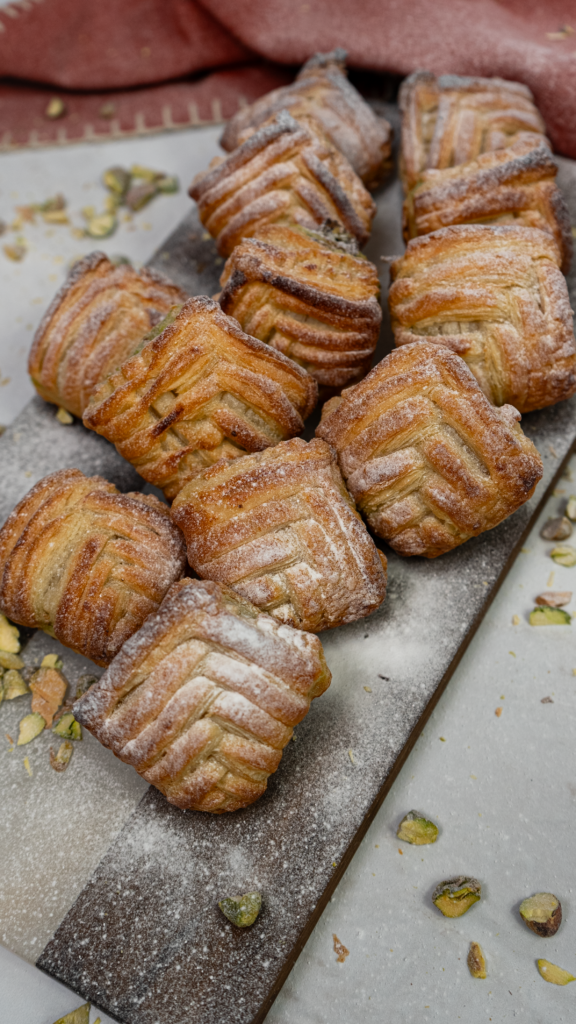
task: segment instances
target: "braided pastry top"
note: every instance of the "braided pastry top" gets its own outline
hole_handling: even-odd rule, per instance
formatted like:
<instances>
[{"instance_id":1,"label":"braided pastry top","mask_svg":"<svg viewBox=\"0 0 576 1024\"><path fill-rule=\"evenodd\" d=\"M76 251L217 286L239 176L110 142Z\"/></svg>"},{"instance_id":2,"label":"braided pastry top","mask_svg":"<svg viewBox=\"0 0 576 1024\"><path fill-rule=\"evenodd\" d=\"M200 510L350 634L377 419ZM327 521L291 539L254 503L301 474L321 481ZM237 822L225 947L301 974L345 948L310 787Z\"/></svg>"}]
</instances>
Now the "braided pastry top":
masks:
<instances>
[{"instance_id":1,"label":"braided pastry top","mask_svg":"<svg viewBox=\"0 0 576 1024\"><path fill-rule=\"evenodd\" d=\"M519 413L509 405L497 410L489 404L463 360L446 348L425 342L398 348L378 364L362 382L325 404L317 434L336 447L345 481L371 528L401 554L434 557L497 525L529 498L542 474L540 455L518 425Z\"/></svg>"},{"instance_id":2,"label":"braided pastry top","mask_svg":"<svg viewBox=\"0 0 576 1024\"><path fill-rule=\"evenodd\" d=\"M404 234L405 240L451 225L482 222L508 223L541 229L552 235L558 247L561 269L565 274L569 270L573 246L569 212L561 192L556 185L557 164L546 146L535 147L528 141L482 155L477 159L453 168L423 172L417 185L408 195L404 203Z\"/></svg>"},{"instance_id":3,"label":"braided pastry top","mask_svg":"<svg viewBox=\"0 0 576 1024\"><path fill-rule=\"evenodd\" d=\"M284 109L275 118L258 129L225 159L215 158L208 170L197 175L190 188L190 196L197 201L201 221L216 241L220 253L227 257L243 237L251 236L263 224L280 222L314 228L327 219L336 220L363 245L368 239L375 208L372 198L344 156L326 141L320 138L305 120L297 121Z\"/></svg>"},{"instance_id":4,"label":"braided pastry top","mask_svg":"<svg viewBox=\"0 0 576 1024\"><path fill-rule=\"evenodd\" d=\"M301 367L267 345L243 333L237 322L223 313L217 303L203 296L188 300L174 321L159 335L109 377L93 395L84 416L85 425L108 438L145 479L164 490L168 498L174 497L185 483L220 458L235 458L249 451L257 451L300 432L317 399L317 385Z\"/></svg>"},{"instance_id":5,"label":"braided pastry top","mask_svg":"<svg viewBox=\"0 0 576 1024\"><path fill-rule=\"evenodd\" d=\"M187 485L175 499L171 515L186 536L189 563L199 575L233 587L235 591L281 621L315 633L369 615L384 600L386 585L386 560L375 547L345 487L332 450L323 441L294 439L227 465L221 462Z\"/></svg>"},{"instance_id":6,"label":"braided pastry top","mask_svg":"<svg viewBox=\"0 0 576 1024\"><path fill-rule=\"evenodd\" d=\"M101 665L107 665L150 613L158 607L170 585L184 575L185 551L182 537L170 519L168 508L152 496L119 493L114 485L97 476L89 478L74 468L55 472L39 482L13 511L0 531L0 610L12 620L25 626L43 629L68 646Z\"/></svg>"},{"instance_id":7,"label":"braided pastry top","mask_svg":"<svg viewBox=\"0 0 576 1024\"><path fill-rule=\"evenodd\" d=\"M149 617L140 631L128 641L106 673L74 706L74 716L123 761L129 763L178 807L219 813L249 806L265 791L268 776L278 768L283 748L291 738L293 727L305 717L312 699L326 690L331 679L318 638L278 624L232 591L209 581L183 580L172 587L157 613Z\"/></svg>"},{"instance_id":8,"label":"braided pastry top","mask_svg":"<svg viewBox=\"0 0 576 1024\"><path fill-rule=\"evenodd\" d=\"M223 291L219 298L221 309L238 320L243 330L288 355L306 369L323 389L335 390L359 380L368 372L379 335L381 309L378 301L379 285L376 267L358 253L352 238L338 242L339 234L327 228L314 232L298 227L271 225L260 229L254 238L242 240L227 261L221 280Z\"/></svg>"},{"instance_id":9,"label":"braided pastry top","mask_svg":"<svg viewBox=\"0 0 576 1024\"><path fill-rule=\"evenodd\" d=\"M55 297L37 330L30 353L28 367L33 383L42 398L65 408L74 415L81 417L92 392L105 377L131 355L140 341L166 314L172 305L185 301L185 294L157 272L144 268L138 272L128 265L114 265L103 253L95 252L76 263L63 286Z\"/></svg>"},{"instance_id":10,"label":"braided pastry top","mask_svg":"<svg viewBox=\"0 0 576 1024\"><path fill-rule=\"evenodd\" d=\"M507 226L473 226L448 227L411 241L404 256L392 263L389 302L396 345L403 345L424 339L453 349L465 359L487 397L496 405L511 403L521 412L539 409L571 396L576 390L576 346L573 329L573 317L565 280L558 266L558 249L551 235L534 228Z\"/></svg>"},{"instance_id":11,"label":"braided pastry top","mask_svg":"<svg viewBox=\"0 0 576 1024\"><path fill-rule=\"evenodd\" d=\"M303 116L316 119L324 135L346 158L368 188L374 188L382 181L391 166L392 128L384 118L377 116L346 77L346 50L336 49L330 53L317 54L305 63L292 84L272 91L241 110L228 121L220 142L225 151L232 151L255 129L283 109L287 110L296 118Z\"/></svg>"},{"instance_id":12,"label":"braided pastry top","mask_svg":"<svg viewBox=\"0 0 576 1024\"><path fill-rule=\"evenodd\" d=\"M437 78L429 72L412 73L402 84L398 95L402 118L402 137L400 170L406 192L416 184L421 173L424 169L453 167L474 159L483 153L503 148L513 143L526 140L537 146L548 143L545 134L545 125L536 107L530 90L523 84L498 78L472 78L453 75L443 75Z\"/></svg>"}]
</instances>

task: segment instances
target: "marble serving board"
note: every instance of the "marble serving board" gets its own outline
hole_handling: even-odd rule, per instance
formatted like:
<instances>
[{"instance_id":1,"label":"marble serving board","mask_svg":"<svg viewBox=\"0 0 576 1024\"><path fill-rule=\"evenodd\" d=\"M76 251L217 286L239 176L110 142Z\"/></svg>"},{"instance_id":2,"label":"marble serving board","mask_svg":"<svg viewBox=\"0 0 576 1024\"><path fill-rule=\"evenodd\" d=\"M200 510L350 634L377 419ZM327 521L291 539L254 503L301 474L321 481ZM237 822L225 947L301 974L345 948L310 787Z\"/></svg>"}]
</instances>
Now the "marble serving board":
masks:
<instances>
[{"instance_id":1,"label":"marble serving board","mask_svg":"<svg viewBox=\"0 0 576 1024\"><path fill-rule=\"evenodd\" d=\"M389 593L382 609L365 620L322 635L334 682L297 730L263 798L252 807L232 815L214 816L176 810L150 787L36 961L39 966L124 1024L253 1024L263 1020L485 612L576 440L576 399L524 418L524 427L543 455L544 476L532 500L501 526L437 560L401 559L389 550ZM1 521L35 481L54 469L75 465L87 473L101 473L124 490L141 488L142 482L110 445L78 424L65 429L54 419L54 409L35 398L0 440L5 483L0 498ZM193 211L151 261L193 294L217 292L222 262ZM378 213L366 253L379 266L385 295L388 264L379 257L401 252L399 184L393 180L377 195ZM264 908L252 929L236 930L221 914L216 903L225 895L261 890ZM571 162L563 161L562 176L576 222L576 179ZM384 325L379 357L391 347L390 330Z\"/></svg>"}]
</instances>

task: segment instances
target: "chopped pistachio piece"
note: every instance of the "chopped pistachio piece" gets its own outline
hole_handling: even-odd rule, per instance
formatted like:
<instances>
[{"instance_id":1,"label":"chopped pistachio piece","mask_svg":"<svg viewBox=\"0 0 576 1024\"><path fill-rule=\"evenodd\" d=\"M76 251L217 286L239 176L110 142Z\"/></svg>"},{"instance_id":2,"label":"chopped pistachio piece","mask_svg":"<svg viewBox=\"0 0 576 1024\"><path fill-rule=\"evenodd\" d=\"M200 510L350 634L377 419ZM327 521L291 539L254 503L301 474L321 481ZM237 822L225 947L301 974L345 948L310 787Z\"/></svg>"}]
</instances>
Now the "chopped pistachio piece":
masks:
<instances>
[{"instance_id":1,"label":"chopped pistachio piece","mask_svg":"<svg viewBox=\"0 0 576 1024\"><path fill-rule=\"evenodd\" d=\"M553 560L559 564L568 567L572 567L576 565L576 548L570 545L557 545L550 553Z\"/></svg>"},{"instance_id":2,"label":"chopped pistachio piece","mask_svg":"<svg viewBox=\"0 0 576 1024\"><path fill-rule=\"evenodd\" d=\"M445 917L456 918L462 916L476 902L481 899L481 883L476 879L465 876L458 877L440 882L432 894L432 900Z\"/></svg>"},{"instance_id":3,"label":"chopped pistachio piece","mask_svg":"<svg viewBox=\"0 0 576 1024\"><path fill-rule=\"evenodd\" d=\"M6 700L11 700L28 693L29 689L20 673L14 669L10 669L4 673L2 681L3 683L3 695Z\"/></svg>"},{"instance_id":4,"label":"chopped pistachio piece","mask_svg":"<svg viewBox=\"0 0 576 1024\"><path fill-rule=\"evenodd\" d=\"M158 184L154 181L146 181L141 184L131 186L125 197L125 203L128 208L134 211L140 210L152 200L158 194Z\"/></svg>"},{"instance_id":5,"label":"chopped pistachio piece","mask_svg":"<svg viewBox=\"0 0 576 1024\"><path fill-rule=\"evenodd\" d=\"M45 115L50 119L57 119L65 115L67 111L64 101L59 97L52 97L45 109Z\"/></svg>"},{"instance_id":6,"label":"chopped pistachio piece","mask_svg":"<svg viewBox=\"0 0 576 1024\"><path fill-rule=\"evenodd\" d=\"M12 654L16 654L20 651L19 632L18 628L10 623L4 614L0 614L0 651L4 651Z\"/></svg>"},{"instance_id":7,"label":"chopped pistachio piece","mask_svg":"<svg viewBox=\"0 0 576 1024\"><path fill-rule=\"evenodd\" d=\"M165 177L165 173L161 172L155 171L142 165L134 164L131 168L131 173L133 177L140 178L149 182L154 182L161 178Z\"/></svg>"},{"instance_id":8,"label":"chopped pistachio piece","mask_svg":"<svg viewBox=\"0 0 576 1024\"><path fill-rule=\"evenodd\" d=\"M566 506L565 513L568 518L573 521L576 521L576 496L572 495L569 499Z\"/></svg>"},{"instance_id":9,"label":"chopped pistachio piece","mask_svg":"<svg viewBox=\"0 0 576 1024\"><path fill-rule=\"evenodd\" d=\"M556 933L562 921L562 909L560 901L552 893L538 893L522 901L519 909L520 915L531 930L542 937L550 937Z\"/></svg>"},{"instance_id":10,"label":"chopped pistachio piece","mask_svg":"<svg viewBox=\"0 0 576 1024\"><path fill-rule=\"evenodd\" d=\"M103 183L109 191L122 198L124 197L130 185L132 177L131 173L121 166L115 166L106 170L103 175Z\"/></svg>"},{"instance_id":11,"label":"chopped pistachio piece","mask_svg":"<svg viewBox=\"0 0 576 1024\"><path fill-rule=\"evenodd\" d=\"M0 667L4 669L22 669L24 666L24 661L16 654L0 650Z\"/></svg>"},{"instance_id":12,"label":"chopped pistachio piece","mask_svg":"<svg viewBox=\"0 0 576 1024\"><path fill-rule=\"evenodd\" d=\"M530 613L529 618L530 625L535 626L558 625L571 625L571 617L569 613L558 607L546 607L537 607Z\"/></svg>"},{"instance_id":13,"label":"chopped pistachio piece","mask_svg":"<svg viewBox=\"0 0 576 1024\"><path fill-rule=\"evenodd\" d=\"M467 963L470 973L474 978L483 979L487 977L486 965L484 955L481 946L477 943L471 941L467 959Z\"/></svg>"},{"instance_id":14,"label":"chopped pistachio piece","mask_svg":"<svg viewBox=\"0 0 576 1024\"><path fill-rule=\"evenodd\" d=\"M78 700L92 685L98 681L98 677L90 674L83 674L78 678L76 687L75 700Z\"/></svg>"},{"instance_id":15,"label":"chopped pistachio piece","mask_svg":"<svg viewBox=\"0 0 576 1024\"><path fill-rule=\"evenodd\" d=\"M255 921L260 911L262 901L260 892L252 892L242 896L225 898L218 903L219 907L226 917L234 924L239 927L246 927L252 925Z\"/></svg>"},{"instance_id":16,"label":"chopped pistachio piece","mask_svg":"<svg viewBox=\"0 0 576 1024\"><path fill-rule=\"evenodd\" d=\"M19 735L17 745L24 745L35 739L44 729L46 724L44 718L39 714L34 712L24 717L20 722L19 729Z\"/></svg>"},{"instance_id":17,"label":"chopped pistachio piece","mask_svg":"<svg viewBox=\"0 0 576 1024\"><path fill-rule=\"evenodd\" d=\"M439 833L438 827L431 821L427 819L423 815L412 809L401 821L396 834L398 838L414 845L427 845L435 842Z\"/></svg>"},{"instance_id":18,"label":"chopped pistachio piece","mask_svg":"<svg viewBox=\"0 0 576 1024\"><path fill-rule=\"evenodd\" d=\"M24 259L27 251L26 246L21 243L17 243L13 245L3 245L3 251L7 258L14 262L18 262Z\"/></svg>"},{"instance_id":19,"label":"chopped pistachio piece","mask_svg":"<svg viewBox=\"0 0 576 1024\"><path fill-rule=\"evenodd\" d=\"M175 176L163 176L157 180L157 188L162 193L176 193L179 189L179 179Z\"/></svg>"},{"instance_id":20,"label":"chopped pistachio piece","mask_svg":"<svg viewBox=\"0 0 576 1024\"><path fill-rule=\"evenodd\" d=\"M69 425L73 423L74 419L72 415L64 408L60 406L57 411L56 418L61 424L65 425Z\"/></svg>"},{"instance_id":21,"label":"chopped pistachio piece","mask_svg":"<svg viewBox=\"0 0 576 1024\"><path fill-rule=\"evenodd\" d=\"M32 710L42 715L48 727L52 725L54 716L64 700L67 687L67 682L61 673L57 669L49 667L42 667L33 674L30 688L33 693Z\"/></svg>"},{"instance_id":22,"label":"chopped pistachio piece","mask_svg":"<svg viewBox=\"0 0 576 1024\"><path fill-rule=\"evenodd\" d=\"M115 230L118 223L115 213L107 212L88 219L85 231L90 237L99 238L109 237Z\"/></svg>"},{"instance_id":23,"label":"chopped pistachio piece","mask_svg":"<svg viewBox=\"0 0 576 1024\"><path fill-rule=\"evenodd\" d=\"M56 734L66 739L76 740L74 741L82 740L82 732L81 727L72 713L64 713L52 730Z\"/></svg>"},{"instance_id":24,"label":"chopped pistachio piece","mask_svg":"<svg viewBox=\"0 0 576 1024\"><path fill-rule=\"evenodd\" d=\"M564 516L550 518L540 532L541 537L547 540L564 540L572 535L572 526L569 520Z\"/></svg>"},{"instance_id":25,"label":"chopped pistachio piece","mask_svg":"<svg viewBox=\"0 0 576 1024\"><path fill-rule=\"evenodd\" d=\"M53 653L44 656L41 663L41 668L50 668L58 670L62 669L63 665L63 662L59 655Z\"/></svg>"},{"instance_id":26,"label":"chopped pistachio piece","mask_svg":"<svg viewBox=\"0 0 576 1024\"><path fill-rule=\"evenodd\" d=\"M569 604L572 599L572 592L563 592L547 591L537 596L535 600L536 605L543 606L547 606L553 608L558 608Z\"/></svg>"},{"instance_id":27,"label":"chopped pistachio piece","mask_svg":"<svg viewBox=\"0 0 576 1024\"><path fill-rule=\"evenodd\" d=\"M75 1010L69 1013L54 1023L56 1024L89 1024L90 1003L86 1003Z\"/></svg>"},{"instance_id":28,"label":"chopped pistachio piece","mask_svg":"<svg viewBox=\"0 0 576 1024\"><path fill-rule=\"evenodd\" d=\"M563 986L576 980L574 976L567 971L559 967L544 959L538 959L537 964L539 972L544 980L553 984Z\"/></svg>"},{"instance_id":29,"label":"chopped pistachio piece","mask_svg":"<svg viewBox=\"0 0 576 1024\"><path fill-rule=\"evenodd\" d=\"M60 746L57 753L55 755L51 747L49 752L50 758L50 764L53 769L58 772L62 772L67 768L73 752L73 744L66 739Z\"/></svg>"}]
</instances>

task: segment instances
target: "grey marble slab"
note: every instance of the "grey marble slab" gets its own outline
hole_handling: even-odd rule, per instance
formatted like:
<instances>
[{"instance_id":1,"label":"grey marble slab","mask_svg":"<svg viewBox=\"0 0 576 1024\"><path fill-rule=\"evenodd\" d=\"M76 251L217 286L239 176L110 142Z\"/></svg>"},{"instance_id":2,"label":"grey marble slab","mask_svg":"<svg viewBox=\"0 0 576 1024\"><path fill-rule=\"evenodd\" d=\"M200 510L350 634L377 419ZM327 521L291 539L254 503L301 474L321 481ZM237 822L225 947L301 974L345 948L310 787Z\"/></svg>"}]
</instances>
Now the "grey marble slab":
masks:
<instances>
[{"instance_id":1,"label":"grey marble slab","mask_svg":"<svg viewBox=\"0 0 576 1024\"><path fill-rule=\"evenodd\" d=\"M571 450L576 434L576 400L524 418L524 429L541 450L545 475L532 500L501 526L434 562L390 556L390 589L384 608L367 619L322 636L334 682L298 729L265 796L255 806L233 815L218 817L182 812L167 804L159 793L150 789L38 959L39 966L126 1024L245 1024L262 1021L487 608ZM32 480L58 465L74 465L112 477L124 487L135 485L121 474L130 473L108 445L78 427L54 429L53 413L32 402L9 437L1 440L17 475L7 485L2 508L11 506ZM194 293L216 291L221 262L192 212L151 262ZM378 215L367 253L372 260L400 250L398 185L394 181L378 196ZM216 904L223 896L254 889L262 891L265 907L252 929L238 931L221 916ZM390 345L389 329L384 328L380 354ZM72 431L66 443L60 438L63 429ZM387 265L379 263L385 288Z\"/></svg>"}]
</instances>

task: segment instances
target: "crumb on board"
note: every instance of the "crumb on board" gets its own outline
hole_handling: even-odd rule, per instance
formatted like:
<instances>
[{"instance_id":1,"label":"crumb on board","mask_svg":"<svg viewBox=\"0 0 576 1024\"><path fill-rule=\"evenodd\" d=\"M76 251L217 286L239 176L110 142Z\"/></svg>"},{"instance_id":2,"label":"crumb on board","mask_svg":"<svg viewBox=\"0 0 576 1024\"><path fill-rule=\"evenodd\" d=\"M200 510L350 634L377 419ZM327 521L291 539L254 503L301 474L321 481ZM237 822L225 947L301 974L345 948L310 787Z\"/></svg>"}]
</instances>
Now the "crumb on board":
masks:
<instances>
[{"instance_id":1,"label":"crumb on board","mask_svg":"<svg viewBox=\"0 0 576 1024\"><path fill-rule=\"evenodd\" d=\"M339 939L335 933L333 933L333 949L336 954L338 963L344 963L345 959L349 955L349 951Z\"/></svg>"}]
</instances>

